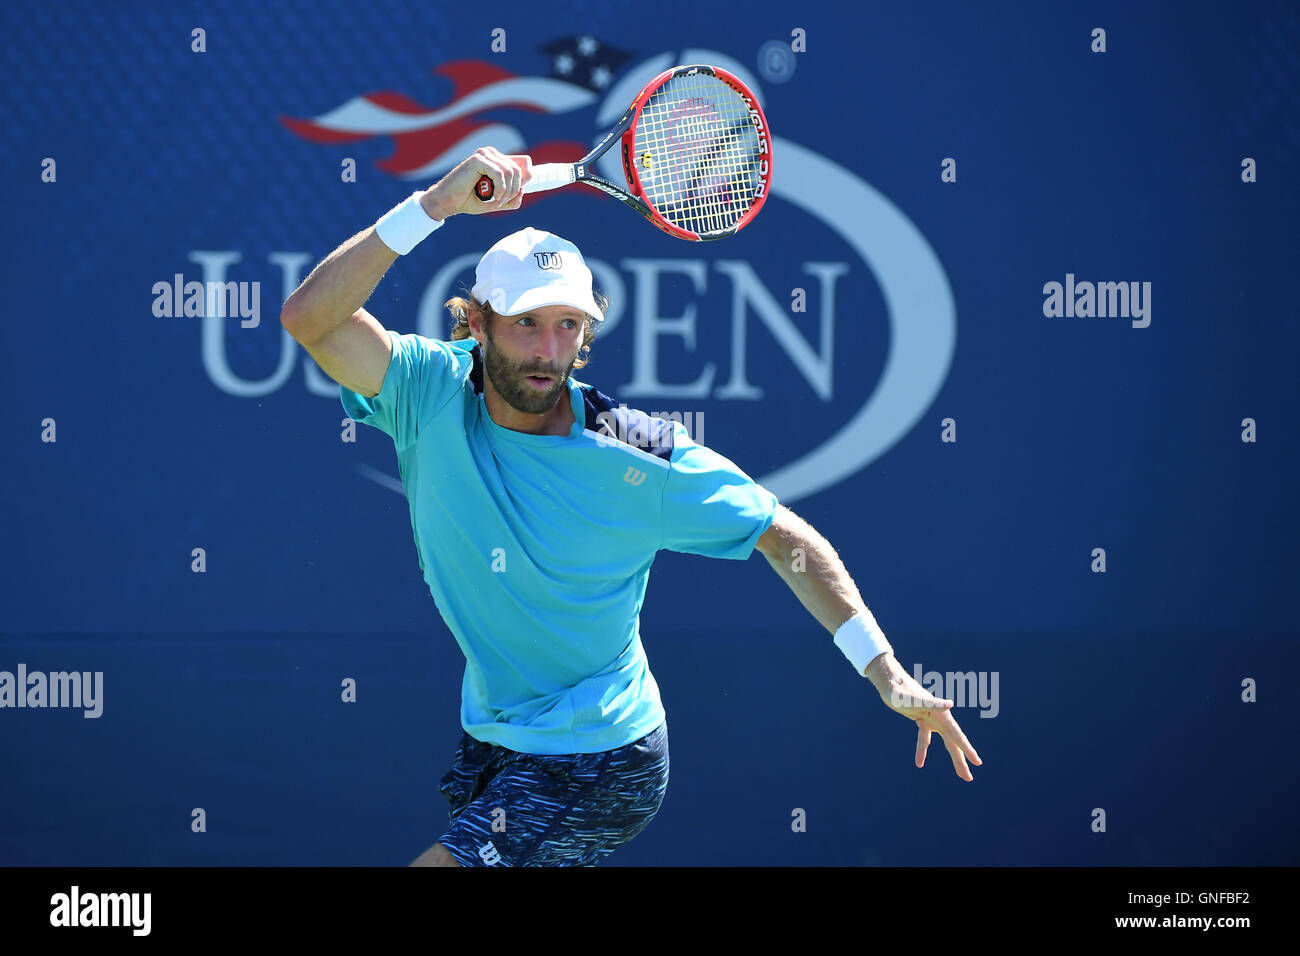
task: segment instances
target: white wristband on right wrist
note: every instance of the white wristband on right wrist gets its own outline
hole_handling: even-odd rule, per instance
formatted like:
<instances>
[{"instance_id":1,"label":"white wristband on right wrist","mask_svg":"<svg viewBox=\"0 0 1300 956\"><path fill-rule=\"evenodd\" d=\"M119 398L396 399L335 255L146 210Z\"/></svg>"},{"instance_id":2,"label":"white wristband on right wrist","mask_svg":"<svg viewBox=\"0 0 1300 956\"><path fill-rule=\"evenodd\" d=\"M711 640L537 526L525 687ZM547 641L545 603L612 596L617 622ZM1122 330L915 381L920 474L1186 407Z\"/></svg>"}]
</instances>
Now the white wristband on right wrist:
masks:
<instances>
[{"instance_id":1,"label":"white wristband on right wrist","mask_svg":"<svg viewBox=\"0 0 1300 956\"><path fill-rule=\"evenodd\" d=\"M868 610L855 615L839 627L834 636L834 642L853 665L859 676L865 676L864 671L871 661L883 653L892 653L892 647L888 642L871 612Z\"/></svg>"},{"instance_id":2,"label":"white wristband on right wrist","mask_svg":"<svg viewBox=\"0 0 1300 956\"><path fill-rule=\"evenodd\" d=\"M400 255L408 254L415 246L443 224L443 220L432 219L425 211L419 201L424 191L416 191L409 198L389 212L376 223L376 233L382 242L393 251Z\"/></svg>"}]
</instances>

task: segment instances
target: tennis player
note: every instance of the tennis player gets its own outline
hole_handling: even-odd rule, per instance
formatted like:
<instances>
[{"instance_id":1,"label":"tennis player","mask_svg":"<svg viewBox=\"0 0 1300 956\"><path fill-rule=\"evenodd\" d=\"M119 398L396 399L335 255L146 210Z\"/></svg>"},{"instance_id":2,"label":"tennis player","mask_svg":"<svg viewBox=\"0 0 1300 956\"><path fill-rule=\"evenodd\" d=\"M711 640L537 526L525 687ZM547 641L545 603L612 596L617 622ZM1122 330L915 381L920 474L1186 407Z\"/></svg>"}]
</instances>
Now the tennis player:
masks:
<instances>
[{"instance_id":1,"label":"tennis player","mask_svg":"<svg viewBox=\"0 0 1300 956\"><path fill-rule=\"evenodd\" d=\"M518 209L532 161L485 147L332 252L285 302L281 323L340 386L348 416L384 431L394 440L420 564L436 605L465 655L459 748L440 788L449 803L449 827L413 866L594 865L647 827L661 805L670 773L666 717L639 635L639 614L653 560L660 549L742 561L758 550L891 709L918 724L915 764L923 766L932 733L941 736L959 777L972 780L968 762L982 763L950 712L951 701L933 697L904 671L831 544L728 459L693 441L683 426L634 411L570 375L584 365L606 306L576 245L531 227L506 236L482 256L470 296L448 301L454 323L448 342L388 331L363 306L393 262L453 216ZM485 173L498 184L493 200L475 198L474 186Z\"/></svg>"}]
</instances>

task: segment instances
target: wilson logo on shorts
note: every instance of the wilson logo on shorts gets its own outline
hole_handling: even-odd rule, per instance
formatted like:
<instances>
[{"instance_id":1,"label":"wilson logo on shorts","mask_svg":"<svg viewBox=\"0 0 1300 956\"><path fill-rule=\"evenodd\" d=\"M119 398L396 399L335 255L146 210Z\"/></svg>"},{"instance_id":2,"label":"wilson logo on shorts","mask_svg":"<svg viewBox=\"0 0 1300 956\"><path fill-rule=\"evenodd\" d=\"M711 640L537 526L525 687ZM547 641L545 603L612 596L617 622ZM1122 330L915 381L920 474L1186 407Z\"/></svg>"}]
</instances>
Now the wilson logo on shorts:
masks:
<instances>
[{"instance_id":1,"label":"wilson logo on shorts","mask_svg":"<svg viewBox=\"0 0 1300 956\"><path fill-rule=\"evenodd\" d=\"M629 466L624 476L624 481L635 486L638 486L643 483L646 477L646 473Z\"/></svg>"},{"instance_id":2,"label":"wilson logo on shorts","mask_svg":"<svg viewBox=\"0 0 1300 956\"><path fill-rule=\"evenodd\" d=\"M536 252L534 255L540 268L544 270L558 270L562 268L563 264L561 254L557 252Z\"/></svg>"},{"instance_id":3,"label":"wilson logo on shorts","mask_svg":"<svg viewBox=\"0 0 1300 956\"><path fill-rule=\"evenodd\" d=\"M494 845L489 841L479 848L478 854L485 864L485 865L492 866L499 864L501 860L500 854Z\"/></svg>"}]
</instances>

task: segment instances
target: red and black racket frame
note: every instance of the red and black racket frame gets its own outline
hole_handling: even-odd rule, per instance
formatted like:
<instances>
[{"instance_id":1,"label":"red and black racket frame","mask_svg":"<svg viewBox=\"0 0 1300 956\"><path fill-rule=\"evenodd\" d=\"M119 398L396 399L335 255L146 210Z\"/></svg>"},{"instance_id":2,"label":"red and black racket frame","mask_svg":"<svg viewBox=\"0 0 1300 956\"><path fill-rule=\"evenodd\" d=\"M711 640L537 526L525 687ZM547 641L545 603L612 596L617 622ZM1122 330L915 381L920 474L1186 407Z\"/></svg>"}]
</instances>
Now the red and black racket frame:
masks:
<instances>
[{"instance_id":1,"label":"red and black racket frame","mask_svg":"<svg viewBox=\"0 0 1300 956\"><path fill-rule=\"evenodd\" d=\"M752 221L763 205L771 189L772 171L772 147L766 118L756 98L744 83L727 71L713 66L697 64L675 67L657 76L643 87L616 126L584 157L575 163L575 181L603 191L639 212L663 231L677 238L693 241L710 241L733 235ZM711 75L731 86L743 99L758 135L756 162L755 200L745 214L733 227L702 234L682 228L666 220L645 200L640 177L633 159L636 121L649 98L666 82L675 77L698 74ZM623 166L628 186L625 190L594 172L594 164L620 137ZM491 180L483 176L478 193L481 199L490 199L492 192Z\"/></svg>"},{"instance_id":2,"label":"red and black racket frame","mask_svg":"<svg viewBox=\"0 0 1300 956\"><path fill-rule=\"evenodd\" d=\"M664 231L678 238L696 241L714 240L733 235L749 223L762 207L770 190L772 170L771 140L765 116L756 98L746 85L728 71L715 67L699 64L673 68L659 75L641 90L620 122L606 139L621 136L623 166L631 196L624 199ZM755 184L755 200L745 214L733 227L702 234L684 229L665 220L644 200L640 176L634 158L635 122L646 102L661 86L672 78L696 74L711 75L727 84L742 97L757 132L758 148L755 159L757 180ZM610 184L596 177L590 177L591 184L610 193ZM607 142L603 141L593 153L599 156ZM587 164L585 159L579 168Z\"/></svg>"}]
</instances>

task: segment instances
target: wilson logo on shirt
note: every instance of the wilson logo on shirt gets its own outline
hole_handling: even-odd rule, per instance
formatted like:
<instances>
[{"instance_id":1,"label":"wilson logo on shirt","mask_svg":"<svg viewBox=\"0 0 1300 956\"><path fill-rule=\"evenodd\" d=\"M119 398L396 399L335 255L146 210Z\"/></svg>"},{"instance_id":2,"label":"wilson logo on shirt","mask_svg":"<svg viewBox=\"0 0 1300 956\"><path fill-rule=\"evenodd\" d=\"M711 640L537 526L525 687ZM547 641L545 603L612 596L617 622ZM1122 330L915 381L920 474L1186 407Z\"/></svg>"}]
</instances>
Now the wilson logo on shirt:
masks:
<instances>
[{"instance_id":1,"label":"wilson logo on shirt","mask_svg":"<svg viewBox=\"0 0 1300 956\"><path fill-rule=\"evenodd\" d=\"M629 466L624 476L623 480L628 483L634 486L638 486L643 483L646 477L646 473L631 466Z\"/></svg>"}]
</instances>

